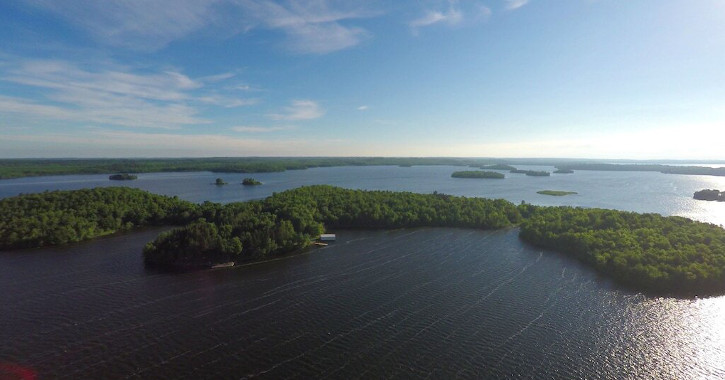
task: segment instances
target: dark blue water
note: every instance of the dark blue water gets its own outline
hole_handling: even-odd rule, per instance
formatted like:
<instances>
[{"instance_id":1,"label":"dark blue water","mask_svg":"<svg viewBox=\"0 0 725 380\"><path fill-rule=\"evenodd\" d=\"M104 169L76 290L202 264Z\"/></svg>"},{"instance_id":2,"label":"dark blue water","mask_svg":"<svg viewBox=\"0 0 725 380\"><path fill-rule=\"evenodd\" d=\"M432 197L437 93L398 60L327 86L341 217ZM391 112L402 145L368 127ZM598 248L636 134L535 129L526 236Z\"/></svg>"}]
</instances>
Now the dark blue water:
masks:
<instances>
[{"instance_id":1,"label":"dark blue water","mask_svg":"<svg viewBox=\"0 0 725 380\"><path fill-rule=\"evenodd\" d=\"M19 365L46 378L480 378L638 378L705 379L725 378L725 296L702 299L653 298L620 289L576 262L555 253L522 245L515 230L489 232L463 229L408 229L389 231L337 231L339 241L327 247L275 261L242 267L187 273L160 273L144 269L140 248L161 231L157 229L110 237L69 247L0 252L0 379L11 365ZM138 181L121 183L197 201L207 199L225 202L258 198L302 184L326 183L355 188L402 190L496 197L542 204L568 204L694 215L704 220L723 217L717 203L689 201L692 189L725 187L720 178L642 173L581 172L544 178L509 175L502 181L450 179L451 167L363 167L359 168L331 168L253 175L266 185L252 188L231 184L220 188L211 184L217 176L238 184L245 175L204 173L141 174ZM0 196L51 189L112 185L106 176L66 176L0 181ZM579 191L577 196L554 198L534 193L543 189Z\"/></svg>"},{"instance_id":2,"label":"dark blue water","mask_svg":"<svg viewBox=\"0 0 725 380\"><path fill-rule=\"evenodd\" d=\"M228 269L177 274L147 272L141 263L140 247L158 231L119 236L71 247L0 254L0 299L4 305L0 336L0 359L30 367L46 378L411 378L475 378L490 377L555 378L722 378L725 374L725 299L719 298L696 300L652 298L616 289L610 282L560 255L523 246L514 230L489 232L459 229L416 229L374 232L338 231L339 241L328 247L278 261Z\"/></svg>"}]
</instances>

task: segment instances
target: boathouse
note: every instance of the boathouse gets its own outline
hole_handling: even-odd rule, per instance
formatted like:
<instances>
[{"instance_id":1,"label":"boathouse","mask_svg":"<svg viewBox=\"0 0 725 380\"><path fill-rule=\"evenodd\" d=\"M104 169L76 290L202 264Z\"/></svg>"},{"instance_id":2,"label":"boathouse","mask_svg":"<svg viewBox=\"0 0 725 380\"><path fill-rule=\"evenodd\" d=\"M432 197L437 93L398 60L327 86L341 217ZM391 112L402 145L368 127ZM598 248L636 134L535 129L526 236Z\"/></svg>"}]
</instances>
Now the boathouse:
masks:
<instances>
[{"instance_id":1,"label":"boathouse","mask_svg":"<svg viewBox=\"0 0 725 380\"><path fill-rule=\"evenodd\" d=\"M324 242L327 241L335 241L336 239L336 235L334 234L321 234L319 240Z\"/></svg>"}]
</instances>

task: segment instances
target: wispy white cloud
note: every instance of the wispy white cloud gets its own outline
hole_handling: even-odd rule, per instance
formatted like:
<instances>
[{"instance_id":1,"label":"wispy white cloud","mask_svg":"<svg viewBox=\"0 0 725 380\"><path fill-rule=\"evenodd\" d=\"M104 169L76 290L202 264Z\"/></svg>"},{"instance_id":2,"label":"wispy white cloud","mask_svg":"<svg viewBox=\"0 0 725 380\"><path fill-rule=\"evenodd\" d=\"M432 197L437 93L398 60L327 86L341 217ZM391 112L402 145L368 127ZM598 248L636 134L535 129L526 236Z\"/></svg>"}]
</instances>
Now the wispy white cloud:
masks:
<instances>
[{"instance_id":1,"label":"wispy white cloud","mask_svg":"<svg viewBox=\"0 0 725 380\"><path fill-rule=\"evenodd\" d=\"M207 96L201 96L196 99L203 103L220 106L227 108L233 108L258 104L260 100L253 98L237 98L226 96L212 95Z\"/></svg>"},{"instance_id":2,"label":"wispy white cloud","mask_svg":"<svg viewBox=\"0 0 725 380\"><path fill-rule=\"evenodd\" d=\"M358 107L357 106L357 110L361 111L365 111L369 109L369 106L365 105L362 105Z\"/></svg>"},{"instance_id":3,"label":"wispy white cloud","mask_svg":"<svg viewBox=\"0 0 725 380\"><path fill-rule=\"evenodd\" d=\"M325 112L315 101L309 100L294 100L290 106L284 108L283 113L278 113L270 114L269 117L274 120L288 120L292 121L299 120L306 120L315 119L323 116Z\"/></svg>"},{"instance_id":4,"label":"wispy white cloud","mask_svg":"<svg viewBox=\"0 0 725 380\"><path fill-rule=\"evenodd\" d=\"M510 10L514 10L522 7L527 4L530 0L505 0L506 6L505 4L505 9Z\"/></svg>"},{"instance_id":5,"label":"wispy white cloud","mask_svg":"<svg viewBox=\"0 0 725 380\"><path fill-rule=\"evenodd\" d=\"M2 79L20 84L57 90L61 92L73 92L81 90L164 101L174 101L189 98L185 91L200 88L202 84L178 72L166 71L156 73L140 74L130 73L128 68L122 67L108 67L102 70L94 71L81 69L76 65L64 61L52 60L23 61L9 71Z\"/></svg>"},{"instance_id":6,"label":"wispy white cloud","mask_svg":"<svg viewBox=\"0 0 725 380\"><path fill-rule=\"evenodd\" d=\"M242 0L112 0L96 1L74 0L25 0L36 7L54 13L74 26L86 30L97 40L103 43L138 50L155 50L193 33L201 33L207 30L217 31L214 35L226 37L248 32L256 28L262 28L281 31L288 37L282 46L296 53L327 53L355 46L370 35L364 28L347 25L350 20L370 17L376 13L362 9L359 3L328 0L302 1Z\"/></svg>"},{"instance_id":7,"label":"wispy white cloud","mask_svg":"<svg viewBox=\"0 0 725 380\"><path fill-rule=\"evenodd\" d=\"M275 126L271 127L255 126L236 126L229 129L236 132L247 133L265 133L279 131L296 129L292 126Z\"/></svg>"},{"instance_id":8,"label":"wispy white cloud","mask_svg":"<svg viewBox=\"0 0 725 380\"><path fill-rule=\"evenodd\" d=\"M413 34L417 35L420 28L441 24L452 26L467 24L474 24L479 21L485 20L489 18L491 14L491 10L482 3L476 1L468 2L462 4L457 1L450 0L445 2L443 7L447 6L447 10L441 10L442 7L431 9L427 9L422 16L407 23Z\"/></svg>"},{"instance_id":9,"label":"wispy white cloud","mask_svg":"<svg viewBox=\"0 0 725 380\"><path fill-rule=\"evenodd\" d=\"M129 68L110 64L102 64L94 70L81 69L78 65L56 60L32 60L6 64L6 69L0 75L0 80L42 90L32 99L15 96L0 97L0 111L22 115L29 118L44 118L132 127L177 128L186 125L207 124L208 120L198 117L200 106L236 107L255 104L258 100L234 97L204 89L204 82L171 70L135 72Z\"/></svg>"},{"instance_id":10,"label":"wispy white cloud","mask_svg":"<svg viewBox=\"0 0 725 380\"><path fill-rule=\"evenodd\" d=\"M448 11L444 12L438 11L427 11L425 15L418 19L414 20L409 23L410 27L415 28L427 26L440 23L446 23L452 25L458 24L463 18L461 11L452 7Z\"/></svg>"},{"instance_id":11,"label":"wispy white cloud","mask_svg":"<svg viewBox=\"0 0 725 380\"><path fill-rule=\"evenodd\" d=\"M344 49L358 44L370 35L363 28L342 24L350 20L371 17L376 13L359 8L359 4L353 3L355 7L345 6L345 2L334 2L325 0L309 1L292 1L278 2L266 0L239 0L238 3L246 13L246 18L251 25L271 29L282 30L287 36L289 40L283 44L287 49L299 53L315 53L322 54Z\"/></svg>"},{"instance_id":12,"label":"wispy white cloud","mask_svg":"<svg viewBox=\"0 0 725 380\"><path fill-rule=\"evenodd\" d=\"M217 6L222 2L218 0L112 0L96 1L74 0L25 0L29 3L58 15L74 26L88 31L98 40L108 44L142 50L157 49L164 46L170 42L185 36L204 27L218 19Z\"/></svg>"}]
</instances>

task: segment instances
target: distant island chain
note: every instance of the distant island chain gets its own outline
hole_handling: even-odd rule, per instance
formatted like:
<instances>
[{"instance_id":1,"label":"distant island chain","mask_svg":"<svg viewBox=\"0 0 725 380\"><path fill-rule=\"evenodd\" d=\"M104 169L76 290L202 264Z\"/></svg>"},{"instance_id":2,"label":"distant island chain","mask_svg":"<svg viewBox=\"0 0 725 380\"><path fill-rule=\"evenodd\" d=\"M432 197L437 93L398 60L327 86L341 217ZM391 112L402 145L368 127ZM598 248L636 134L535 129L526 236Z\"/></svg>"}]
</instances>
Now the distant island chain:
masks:
<instances>
[{"instance_id":1,"label":"distant island chain","mask_svg":"<svg viewBox=\"0 0 725 380\"><path fill-rule=\"evenodd\" d=\"M167 268L206 268L225 263L259 261L307 248L327 230L356 228L383 229L432 226L495 229L518 227L520 238L528 243L572 256L623 285L648 292L694 295L725 294L725 230L719 226L683 218L601 209L536 206L524 203L517 205L504 200L452 196L440 193L424 194L401 192L352 190L324 185L297 188L274 194L263 200L222 204L207 202L197 204L132 188L102 188L25 194L0 200L0 249L26 248L67 244L147 225L174 225L181 226L160 235L142 249L146 265ZM553 196L567 192L551 191Z\"/></svg>"}]
</instances>

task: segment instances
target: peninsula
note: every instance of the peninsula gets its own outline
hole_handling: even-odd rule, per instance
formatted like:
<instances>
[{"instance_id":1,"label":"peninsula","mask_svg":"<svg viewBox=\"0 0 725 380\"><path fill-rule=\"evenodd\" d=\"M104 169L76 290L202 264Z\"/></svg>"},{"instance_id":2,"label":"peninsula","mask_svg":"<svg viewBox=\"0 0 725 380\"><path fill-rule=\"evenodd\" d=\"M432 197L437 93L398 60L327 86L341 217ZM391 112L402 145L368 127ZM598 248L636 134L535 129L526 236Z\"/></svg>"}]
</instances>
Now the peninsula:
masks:
<instances>
[{"instance_id":1,"label":"peninsula","mask_svg":"<svg viewBox=\"0 0 725 380\"><path fill-rule=\"evenodd\" d=\"M352 190L325 185L298 188L274 194L264 200L223 204L205 202L199 205L130 188L106 188L21 195L0 200L0 248L7 249L66 244L144 225L174 224L183 226L161 234L144 248L144 259L148 265L166 267L207 267L221 263L259 261L304 248L327 229L357 228L382 229L430 226L493 229L520 227L520 239L528 243L574 257L617 282L631 288L658 294L704 295L709 294L725 294L725 230L718 226L682 218L611 210L564 207L543 207L524 203L517 206L508 201L454 196L439 193L425 194L402 192Z\"/></svg>"}]
</instances>

